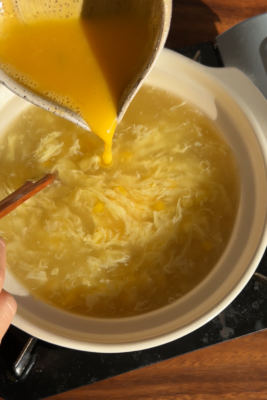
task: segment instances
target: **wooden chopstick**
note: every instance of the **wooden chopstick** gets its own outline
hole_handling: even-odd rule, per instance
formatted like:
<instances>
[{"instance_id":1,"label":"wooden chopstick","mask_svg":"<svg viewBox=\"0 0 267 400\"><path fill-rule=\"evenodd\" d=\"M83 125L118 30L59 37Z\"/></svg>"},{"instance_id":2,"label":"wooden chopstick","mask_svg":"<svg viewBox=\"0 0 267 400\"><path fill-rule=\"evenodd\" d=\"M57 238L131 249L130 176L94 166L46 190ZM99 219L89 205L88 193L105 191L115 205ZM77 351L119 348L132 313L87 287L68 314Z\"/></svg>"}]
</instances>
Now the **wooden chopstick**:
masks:
<instances>
[{"instance_id":1,"label":"wooden chopstick","mask_svg":"<svg viewBox=\"0 0 267 400\"><path fill-rule=\"evenodd\" d=\"M34 183L30 181L25 182L25 184L5 198L0 201L0 219L2 218L23 203L28 199L40 191L48 185L53 182L55 176L52 174L48 174L42 178L38 181Z\"/></svg>"}]
</instances>

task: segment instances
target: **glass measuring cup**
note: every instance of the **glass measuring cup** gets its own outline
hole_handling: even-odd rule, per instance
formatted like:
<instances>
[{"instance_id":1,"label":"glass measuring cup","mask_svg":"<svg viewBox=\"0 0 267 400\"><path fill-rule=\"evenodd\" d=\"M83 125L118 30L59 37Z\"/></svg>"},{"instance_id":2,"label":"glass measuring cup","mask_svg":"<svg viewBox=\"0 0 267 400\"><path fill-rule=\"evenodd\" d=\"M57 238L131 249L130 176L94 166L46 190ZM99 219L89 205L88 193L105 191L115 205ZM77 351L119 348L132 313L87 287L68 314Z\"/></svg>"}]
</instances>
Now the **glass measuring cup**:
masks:
<instances>
[{"instance_id":1,"label":"glass measuring cup","mask_svg":"<svg viewBox=\"0 0 267 400\"><path fill-rule=\"evenodd\" d=\"M106 14L111 14L117 11L119 7L121 13L126 12L139 12L144 13L146 18L150 20L153 27L153 32L146 55L131 81L125 88L118 102L117 123L121 120L132 99L142 84L145 78L151 69L166 40L170 24L171 12L171 0L128 0L124 2L117 0L87 0L67 1L63 3L55 0L3 0L0 3L0 35L1 35L4 24L13 20L17 19L26 24L32 21L37 21L43 19L52 19L52 20L72 18L98 18ZM87 130L91 130L89 125L85 122L83 118L73 110L62 105L45 97L40 95L14 79L4 70L0 68L0 82L17 95L34 104L46 110L65 118Z\"/></svg>"}]
</instances>

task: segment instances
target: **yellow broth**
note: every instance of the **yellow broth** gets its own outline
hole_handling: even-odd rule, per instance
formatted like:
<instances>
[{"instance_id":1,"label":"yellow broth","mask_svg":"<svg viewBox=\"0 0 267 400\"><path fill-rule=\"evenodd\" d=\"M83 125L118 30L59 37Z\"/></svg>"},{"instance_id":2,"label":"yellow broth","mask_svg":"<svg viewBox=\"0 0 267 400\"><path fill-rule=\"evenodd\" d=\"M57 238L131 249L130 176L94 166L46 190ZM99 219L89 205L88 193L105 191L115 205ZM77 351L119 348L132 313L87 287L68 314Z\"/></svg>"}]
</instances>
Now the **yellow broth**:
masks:
<instances>
[{"instance_id":1,"label":"yellow broth","mask_svg":"<svg viewBox=\"0 0 267 400\"><path fill-rule=\"evenodd\" d=\"M4 198L30 178L39 178L49 172L58 172L58 180L5 217L0 222L0 234L7 241L7 260L9 268L17 279L28 288L32 295L53 306L81 315L99 317L126 317L148 312L172 303L186 294L202 281L212 269L225 249L233 228L239 201L239 181L238 170L232 150L212 126L206 117L183 100L161 90L144 85L134 99L123 120L117 127L114 137L114 162L109 168L102 167L101 158L104 143L96 136L58 117L32 106L19 116L3 135L0 145L1 168L0 173L0 198Z\"/></svg>"}]
</instances>

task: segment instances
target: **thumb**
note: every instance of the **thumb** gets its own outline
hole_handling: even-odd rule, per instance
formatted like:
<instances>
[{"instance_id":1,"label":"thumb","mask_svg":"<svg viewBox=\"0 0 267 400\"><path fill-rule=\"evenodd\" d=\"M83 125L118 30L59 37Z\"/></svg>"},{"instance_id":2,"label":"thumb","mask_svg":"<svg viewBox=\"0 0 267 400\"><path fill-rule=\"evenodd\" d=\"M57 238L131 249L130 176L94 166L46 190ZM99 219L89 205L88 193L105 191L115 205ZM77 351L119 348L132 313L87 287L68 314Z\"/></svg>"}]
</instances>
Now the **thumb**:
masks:
<instances>
[{"instance_id":1,"label":"thumb","mask_svg":"<svg viewBox=\"0 0 267 400\"><path fill-rule=\"evenodd\" d=\"M4 282L5 275L6 261L6 248L4 240L0 237L0 292L1 292Z\"/></svg>"},{"instance_id":2,"label":"thumb","mask_svg":"<svg viewBox=\"0 0 267 400\"><path fill-rule=\"evenodd\" d=\"M15 314L17 309L17 305L15 299L8 293L2 288L4 283L6 263L6 249L5 244L2 238L0 238L0 343Z\"/></svg>"},{"instance_id":3,"label":"thumb","mask_svg":"<svg viewBox=\"0 0 267 400\"><path fill-rule=\"evenodd\" d=\"M9 326L16 312L17 308L17 304L15 300L12 295L11 295L3 289L2 290L0 294L0 343Z\"/></svg>"}]
</instances>

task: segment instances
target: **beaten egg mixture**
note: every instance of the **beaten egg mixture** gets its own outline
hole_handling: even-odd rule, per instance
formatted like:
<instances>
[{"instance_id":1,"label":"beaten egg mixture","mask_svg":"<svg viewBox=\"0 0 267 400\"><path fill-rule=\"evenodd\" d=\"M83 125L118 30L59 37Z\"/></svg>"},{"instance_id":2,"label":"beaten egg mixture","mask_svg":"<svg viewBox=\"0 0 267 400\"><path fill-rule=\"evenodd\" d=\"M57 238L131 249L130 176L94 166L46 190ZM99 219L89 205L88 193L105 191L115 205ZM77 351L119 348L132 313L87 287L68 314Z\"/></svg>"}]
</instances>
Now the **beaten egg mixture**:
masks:
<instances>
[{"instance_id":1,"label":"beaten egg mixture","mask_svg":"<svg viewBox=\"0 0 267 400\"><path fill-rule=\"evenodd\" d=\"M112 138L116 127L119 104L126 88L132 85L135 75L139 73L151 49L151 43L155 29L155 22L149 13L149 4L138 2L138 6L134 7L130 5L128 10L123 4L115 11L109 13L88 17L72 18L70 14L66 19L35 19L24 22L15 17L1 21L0 50L0 68L17 81L42 96L70 109L78 114L85 120L92 131L104 140L105 146L103 157L103 162L109 165L112 161ZM2 3L9 5L10 1L6 0Z\"/></svg>"},{"instance_id":2,"label":"beaten egg mixture","mask_svg":"<svg viewBox=\"0 0 267 400\"><path fill-rule=\"evenodd\" d=\"M223 252L231 234L236 215L239 199L239 183L237 166L231 149L201 113L183 100L161 90L144 85L133 100L122 122L117 126L114 138L114 162L108 169L101 164L103 142L94 133L89 133L58 117L32 106L19 116L3 136L0 143L1 164L5 167L0 169L0 198L4 198L30 178L39 178L49 172L59 172L57 180L0 221L0 234L7 242L7 264L17 279L25 285L34 296L55 307L85 316L104 317L127 317L151 311L174 302L186 294L207 276Z\"/></svg>"}]
</instances>

